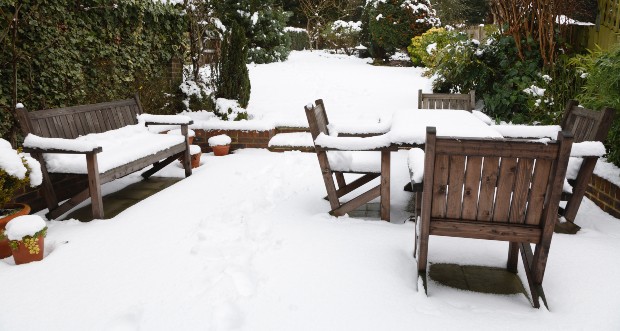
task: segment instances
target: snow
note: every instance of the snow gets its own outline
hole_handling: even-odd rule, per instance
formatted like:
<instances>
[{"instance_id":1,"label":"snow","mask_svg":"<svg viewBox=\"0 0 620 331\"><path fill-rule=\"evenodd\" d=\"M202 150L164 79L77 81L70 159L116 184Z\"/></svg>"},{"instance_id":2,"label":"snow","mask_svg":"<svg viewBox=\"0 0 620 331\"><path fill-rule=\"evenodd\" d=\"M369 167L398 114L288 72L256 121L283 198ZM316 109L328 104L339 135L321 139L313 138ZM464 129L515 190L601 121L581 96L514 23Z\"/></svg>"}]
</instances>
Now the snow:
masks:
<instances>
[{"instance_id":1,"label":"snow","mask_svg":"<svg viewBox=\"0 0 620 331\"><path fill-rule=\"evenodd\" d=\"M269 147L276 146L302 147L314 147L311 134L308 132L294 132L290 133L281 133L274 136L269 142Z\"/></svg>"},{"instance_id":2,"label":"snow","mask_svg":"<svg viewBox=\"0 0 620 331\"><path fill-rule=\"evenodd\" d=\"M173 124L188 124L191 122L191 118L187 116L183 115L163 115L143 114L137 115L139 123L150 123Z\"/></svg>"},{"instance_id":3,"label":"snow","mask_svg":"<svg viewBox=\"0 0 620 331\"><path fill-rule=\"evenodd\" d=\"M54 138L42 137L32 134L28 134L24 140L24 147L51 150L57 150L77 152L85 153L86 152L90 152L101 146L94 141L89 141L81 139L74 139Z\"/></svg>"},{"instance_id":4,"label":"snow","mask_svg":"<svg viewBox=\"0 0 620 331\"><path fill-rule=\"evenodd\" d=\"M102 152L97 154L99 172L103 173L109 170L163 150L183 142L184 137L180 135L169 135L150 133L143 123L101 133L90 134L71 140L62 139L62 141L48 140L57 138L44 138L38 137L29 143L27 138L24 144L33 147L38 146L39 141L44 146L72 147L87 146L102 146ZM83 154L64 154L48 153L44 155L48 171L54 173L64 173L87 174L86 159Z\"/></svg>"},{"instance_id":5,"label":"snow","mask_svg":"<svg viewBox=\"0 0 620 331\"><path fill-rule=\"evenodd\" d=\"M352 172L350 171L359 172L381 173L381 153L379 152L358 151L354 152L344 151L329 151L327 153L328 161L332 171Z\"/></svg>"},{"instance_id":6,"label":"snow","mask_svg":"<svg viewBox=\"0 0 620 331\"><path fill-rule=\"evenodd\" d=\"M327 135L320 133L315 140L315 144L322 147L329 148L352 151L357 151L377 149L387 147L389 147L391 143L390 137L388 134L363 138L359 137L339 137Z\"/></svg>"},{"instance_id":7,"label":"snow","mask_svg":"<svg viewBox=\"0 0 620 331\"><path fill-rule=\"evenodd\" d=\"M0 290L4 304L0 312L1 330L301 330L473 330L620 330L620 282L616 281L620 270L620 222L585 198L575 221L583 229L576 235L554 234L543 285L551 309L533 309L524 295L493 295L457 290L429 281L428 296L417 290L416 262L412 255L414 226L405 210L412 194L401 189L409 180L406 150L391 153L391 222L329 216L322 174L315 154L296 152L271 153L265 150L245 149L223 158L202 154L203 165L189 177L140 202L111 219L81 223L75 220L48 223L44 261L15 266L12 258L0 259ZM294 54L292 61L253 67L251 107L268 120L293 123L298 117L305 121L303 102L325 96L329 118L376 120L397 110L415 107L418 88L429 88L429 80L415 76L412 68L376 68L353 58L323 57L320 52ZM429 262L505 267L508 243L432 236L429 247ZM184 177L184 170L176 161L155 175ZM104 193L118 188L120 181L135 182L141 178L137 173L103 186ZM339 69L349 85L338 79L315 79L315 75L336 77ZM523 284L528 284L521 265L518 274ZM288 74L296 79L279 81ZM309 89L288 88L305 84ZM362 189L377 185L377 179Z\"/></svg>"},{"instance_id":8,"label":"snow","mask_svg":"<svg viewBox=\"0 0 620 331\"><path fill-rule=\"evenodd\" d=\"M600 177L605 179L619 187L620 187L620 168L609 162L604 158L598 159L598 161L594 170L594 173Z\"/></svg>"},{"instance_id":9,"label":"snow","mask_svg":"<svg viewBox=\"0 0 620 331\"><path fill-rule=\"evenodd\" d=\"M230 137L224 134L220 135L217 135L209 138L208 141L209 146L214 146L229 145L232 141Z\"/></svg>"},{"instance_id":10,"label":"snow","mask_svg":"<svg viewBox=\"0 0 620 331\"><path fill-rule=\"evenodd\" d=\"M34 236L38 232L42 230L46 227L46 223L40 216L36 215L25 215L23 216L19 216L10 221L6 225L5 234L9 240L20 240L27 236Z\"/></svg>"},{"instance_id":11,"label":"snow","mask_svg":"<svg viewBox=\"0 0 620 331\"><path fill-rule=\"evenodd\" d=\"M181 129L173 129L168 131L167 134L178 135L182 135L182 133ZM188 137L195 137L195 131L191 129L188 129Z\"/></svg>"},{"instance_id":12,"label":"snow","mask_svg":"<svg viewBox=\"0 0 620 331\"><path fill-rule=\"evenodd\" d=\"M596 156L600 157L606 154L606 150L602 142L594 141L583 141L585 142L573 143L570 155L575 157Z\"/></svg>"},{"instance_id":13,"label":"snow","mask_svg":"<svg viewBox=\"0 0 620 331\"><path fill-rule=\"evenodd\" d=\"M218 119L216 119L197 121L192 125L190 127L195 130L203 130L207 131L222 130L229 130L252 131L269 131L275 129L275 124L270 121L260 120L256 120L226 121ZM190 117L195 113L188 113Z\"/></svg>"},{"instance_id":14,"label":"snow","mask_svg":"<svg viewBox=\"0 0 620 331\"><path fill-rule=\"evenodd\" d=\"M195 155L201 153L201 149L200 146L196 145L190 145L190 155Z\"/></svg>"},{"instance_id":15,"label":"snow","mask_svg":"<svg viewBox=\"0 0 620 331\"><path fill-rule=\"evenodd\" d=\"M413 148L408 151L407 160L408 165L411 175L411 181L418 183L422 183L424 175L424 161L425 155L423 150L419 148Z\"/></svg>"},{"instance_id":16,"label":"snow","mask_svg":"<svg viewBox=\"0 0 620 331\"><path fill-rule=\"evenodd\" d=\"M492 128L500 133L505 137L516 138L549 138L556 139L559 131L561 131L561 127L558 125L526 125L504 124L494 125L493 124Z\"/></svg>"},{"instance_id":17,"label":"snow","mask_svg":"<svg viewBox=\"0 0 620 331\"><path fill-rule=\"evenodd\" d=\"M24 179L27 171L22 162L22 160L16 150L13 150L9 142L5 140L0 138L0 169L4 170L8 175L16 177L20 179Z\"/></svg>"}]
</instances>

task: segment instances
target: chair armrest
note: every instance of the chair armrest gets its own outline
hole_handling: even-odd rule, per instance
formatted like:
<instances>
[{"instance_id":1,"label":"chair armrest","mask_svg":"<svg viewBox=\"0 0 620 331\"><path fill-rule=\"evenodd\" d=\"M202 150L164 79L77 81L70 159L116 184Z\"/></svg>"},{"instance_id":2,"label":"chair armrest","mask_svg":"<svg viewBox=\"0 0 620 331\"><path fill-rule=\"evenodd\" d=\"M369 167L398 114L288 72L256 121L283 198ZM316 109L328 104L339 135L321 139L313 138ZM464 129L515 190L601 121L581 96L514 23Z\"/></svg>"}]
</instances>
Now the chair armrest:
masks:
<instances>
[{"instance_id":1,"label":"chair armrest","mask_svg":"<svg viewBox=\"0 0 620 331\"><path fill-rule=\"evenodd\" d=\"M381 136L363 137L335 137L326 135L322 133L315 139L315 145L318 149L327 151L328 150L351 151L372 151L391 150L395 150L397 147L392 147L391 142L387 134L379 135Z\"/></svg>"},{"instance_id":2,"label":"chair armrest","mask_svg":"<svg viewBox=\"0 0 620 331\"><path fill-rule=\"evenodd\" d=\"M499 133L506 138L526 138L530 139L547 138L555 139L557 137L557 133L562 130L560 126L556 125L544 125L540 126L528 125L516 125L503 124L499 125L492 125L491 127Z\"/></svg>"},{"instance_id":3,"label":"chair armrest","mask_svg":"<svg viewBox=\"0 0 620 331\"><path fill-rule=\"evenodd\" d=\"M52 138L41 137L31 134L29 134L24 140L23 148L24 152L33 153L51 153L74 154L79 154L98 153L102 152L102 147L92 142L79 141L74 139Z\"/></svg>"},{"instance_id":4,"label":"chair armrest","mask_svg":"<svg viewBox=\"0 0 620 331\"><path fill-rule=\"evenodd\" d=\"M182 115L161 115L143 114L139 114L138 117L138 121L145 124L146 126L153 125L189 125L193 124L193 120L190 117Z\"/></svg>"}]
</instances>

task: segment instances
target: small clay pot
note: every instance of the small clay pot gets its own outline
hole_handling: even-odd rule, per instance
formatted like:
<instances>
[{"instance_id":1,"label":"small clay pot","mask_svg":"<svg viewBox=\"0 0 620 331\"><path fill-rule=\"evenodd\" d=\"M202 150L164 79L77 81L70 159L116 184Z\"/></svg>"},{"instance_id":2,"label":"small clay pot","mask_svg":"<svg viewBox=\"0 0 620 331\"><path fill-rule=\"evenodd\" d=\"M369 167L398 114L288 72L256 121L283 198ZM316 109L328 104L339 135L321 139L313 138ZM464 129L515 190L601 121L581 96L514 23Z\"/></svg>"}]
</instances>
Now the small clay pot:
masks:
<instances>
[{"instance_id":1,"label":"small clay pot","mask_svg":"<svg viewBox=\"0 0 620 331\"><path fill-rule=\"evenodd\" d=\"M17 203L19 204L9 204L5 205L4 209L19 209L18 211L8 216L2 217L0 219L0 230L4 230L8 222L15 218L19 216L27 215L30 213L31 209L29 205L25 204ZM6 258L12 255L11 249L9 245L9 240L5 239L0 241L0 258Z\"/></svg>"},{"instance_id":2,"label":"small clay pot","mask_svg":"<svg viewBox=\"0 0 620 331\"><path fill-rule=\"evenodd\" d=\"M191 155L191 165L192 169L196 168L200 166L200 161L202 153L196 153L198 154Z\"/></svg>"},{"instance_id":3,"label":"small clay pot","mask_svg":"<svg viewBox=\"0 0 620 331\"><path fill-rule=\"evenodd\" d=\"M215 156L224 156L228 154L229 153L230 145L222 145L218 146L212 146L213 152Z\"/></svg>"},{"instance_id":4,"label":"small clay pot","mask_svg":"<svg viewBox=\"0 0 620 331\"><path fill-rule=\"evenodd\" d=\"M18 246L16 250L12 250L13 257L16 265L24 264L36 261L40 261L43 259L44 251L44 237L40 234L36 239L39 250L37 253L31 254L29 250L25 244L22 240L18 241Z\"/></svg>"}]
</instances>

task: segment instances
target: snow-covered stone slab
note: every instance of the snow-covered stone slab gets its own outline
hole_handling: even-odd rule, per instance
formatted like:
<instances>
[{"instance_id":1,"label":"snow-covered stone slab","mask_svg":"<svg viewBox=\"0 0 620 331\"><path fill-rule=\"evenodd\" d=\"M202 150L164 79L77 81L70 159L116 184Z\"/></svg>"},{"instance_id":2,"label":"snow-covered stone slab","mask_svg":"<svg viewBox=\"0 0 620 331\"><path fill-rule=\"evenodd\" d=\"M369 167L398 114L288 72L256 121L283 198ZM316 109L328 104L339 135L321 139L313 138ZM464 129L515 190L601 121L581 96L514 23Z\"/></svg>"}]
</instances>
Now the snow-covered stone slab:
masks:
<instances>
[{"instance_id":1,"label":"snow-covered stone slab","mask_svg":"<svg viewBox=\"0 0 620 331\"><path fill-rule=\"evenodd\" d=\"M270 147L314 147L314 142L313 144L311 133L307 132L294 132L290 133L280 133L271 138L268 145Z\"/></svg>"}]
</instances>

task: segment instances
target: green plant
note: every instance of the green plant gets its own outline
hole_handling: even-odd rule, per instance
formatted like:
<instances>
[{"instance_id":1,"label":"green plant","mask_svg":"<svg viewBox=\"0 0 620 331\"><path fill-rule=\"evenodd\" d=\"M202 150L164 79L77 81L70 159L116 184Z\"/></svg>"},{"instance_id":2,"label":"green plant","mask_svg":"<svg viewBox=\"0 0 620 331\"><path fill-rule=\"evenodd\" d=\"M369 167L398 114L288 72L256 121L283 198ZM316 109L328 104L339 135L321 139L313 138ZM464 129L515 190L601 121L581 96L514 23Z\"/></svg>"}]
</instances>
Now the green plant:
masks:
<instances>
[{"instance_id":1,"label":"green plant","mask_svg":"<svg viewBox=\"0 0 620 331\"><path fill-rule=\"evenodd\" d=\"M223 98L237 100L242 108L246 108L249 101L251 88L247 66L246 64L248 51L247 42L243 28L233 21L231 28L230 35L226 37L222 44L222 52L219 60L217 64L216 92L217 98Z\"/></svg>"},{"instance_id":2,"label":"green plant","mask_svg":"<svg viewBox=\"0 0 620 331\"><path fill-rule=\"evenodd\" d=\"M0 161L0 209L4 207L13 197L15 192L29 185L33 187L40 185L42 177L39 163L32 158L24 154L19 150L14 150L8 141L0 138L0 154L2 154Z\"/></svg>"},{"instance_id":3,"label":"green plant","mask_svg":"<svg viewBox=\"0 0 620 331\"><path fill-rule=\"evenodd\" d=\"M350 55L353 53L354 47L358 45L361 29L362 22L349 22L338 20L330 24L329 24L323 32L323 37L325 42L331 49L342 50L345 54Z\"/></svg>"},{"instance_id":4,"label":"green plant","mask_svg":"<svg viewBox=\"0 0 620 331\"><path fill-rule=\"evenodd\" d=\"M616 111L616 115L614 121L607 138L606 143L608 152L607 159L620 167L620 112L618 111L620 108L620 45L608 51L604 51L599 48L584 55L577 56L572 59L570 63L575 66L585 80L584 84L581 91L577 96L579 102L588 108L600 110L604 107L613 107Z\"/></svg>"},{"instance_id":5,"label":"green plant","mask_svg":"<svg viewBox=\"0 0 620 331\"><path fill-rule=\"evenodd\" d=\"M28 250L29 254L38 254L41 249L39 246L37 238L41 237L45 237L47 233L47 226L42 229L31 236L28 235L23 237L21 240L10 240L9 244L12 250L18 250L19 242L22 241L24 245Z\"/></svg>"},{"instance_id":6,"label":"green plant","mask_svg":"<svg viewBox=\"0 0 620 331\"><path fill-rule=\"evenodd\" d=\"M385 59L391 54L398 50L405 49L409 44L412 36L420 35L430 28L440 23L431 7L430 2L426 0L372 0L367 2L366 6L368 21L367 21L370 40L370 51L374 59Z\"/></svg>"},{"instance_id":7,"label":"green plant","mask_svg":"<svg viewBox=\"0 0 620 331\"><path fill-rule=\"evenodd\" d=\"M412 61L416 66L433 67L438 52L448 45L457 43L455 42L466 40L467 36L458 32L444 28L433 27L419 36L416 36L411 39L411 43L407 48Z\"/></svg>"},{"instance_id":8,"label":"green plant","mask_svg":"<svg viewBox=\"0 0 620 331\"><path fill-rule=\"evenodd\" d=\"M296 50L300 51L301 50L310 49L310 41L308 33L305 29L292 27L285 28L285 32L289 37L291 41L291 50Z\"/></svg>"}]
</instances>

